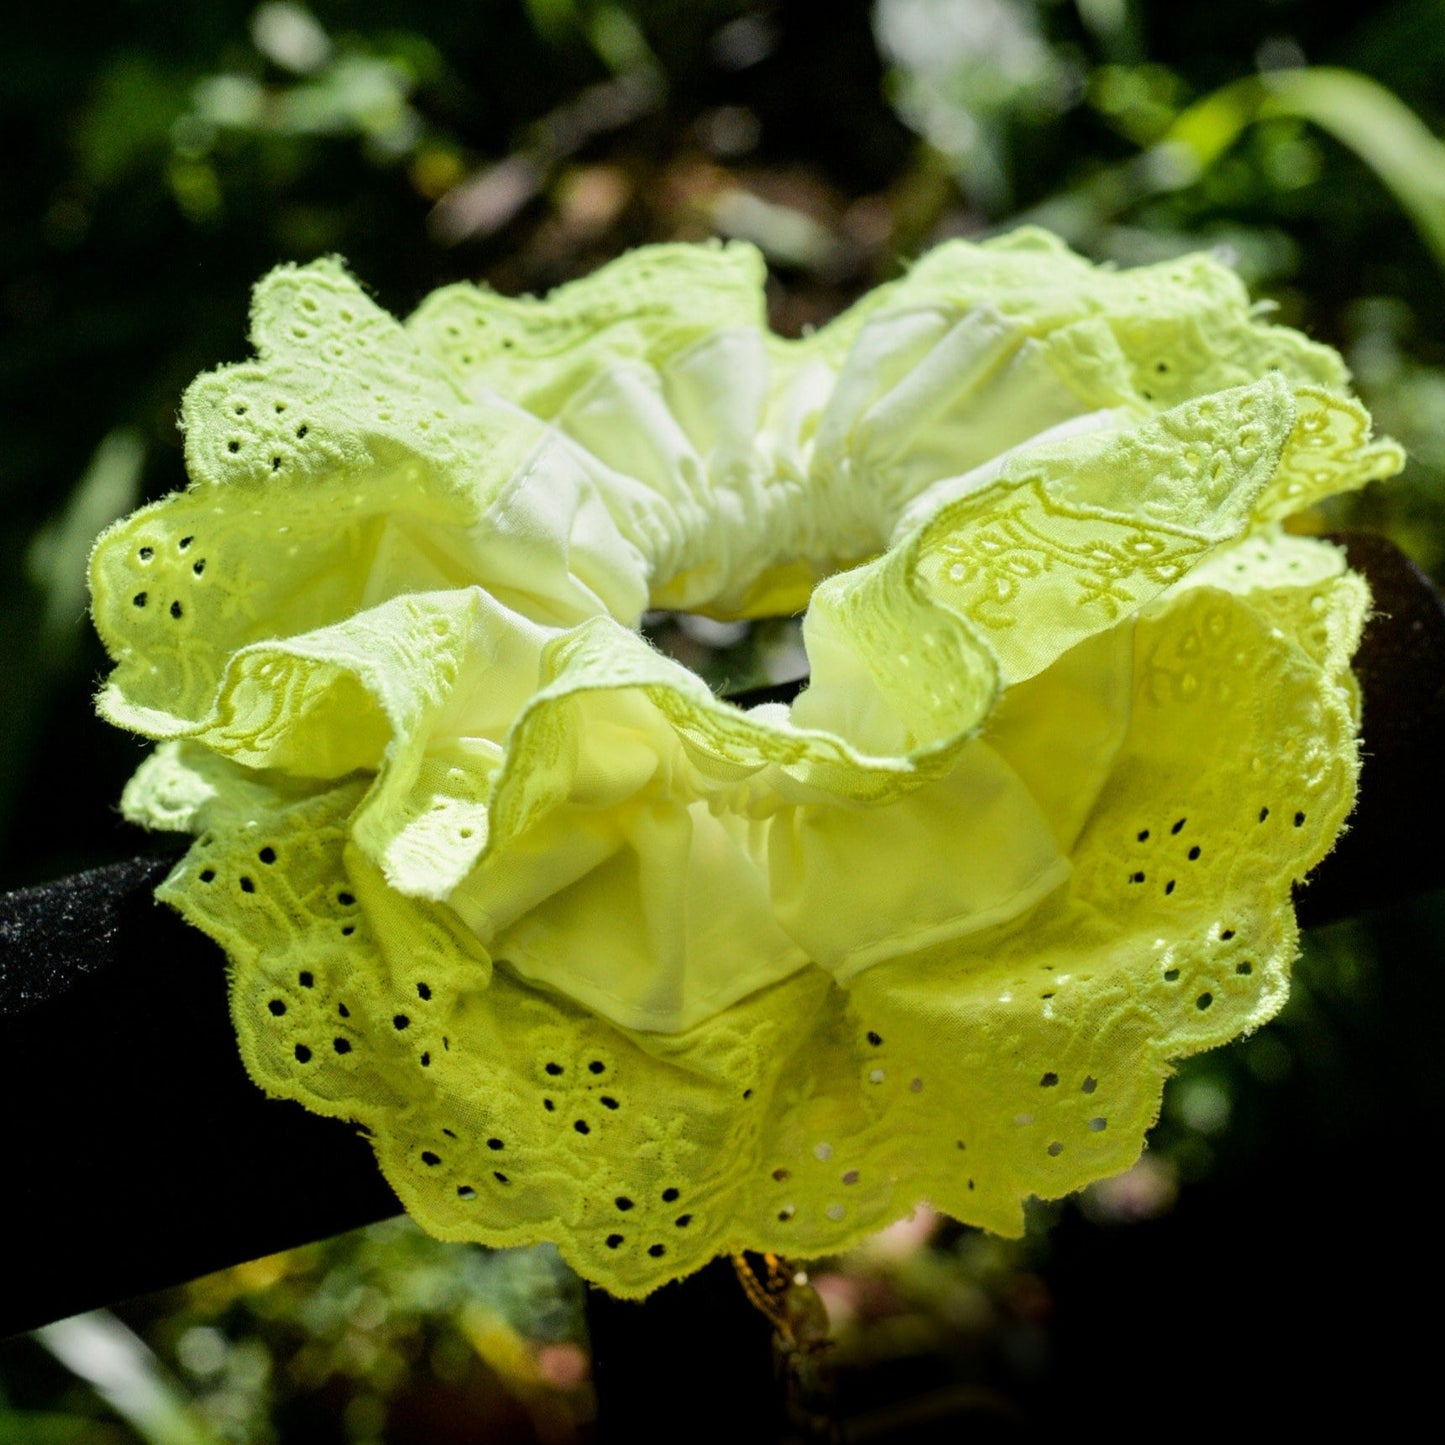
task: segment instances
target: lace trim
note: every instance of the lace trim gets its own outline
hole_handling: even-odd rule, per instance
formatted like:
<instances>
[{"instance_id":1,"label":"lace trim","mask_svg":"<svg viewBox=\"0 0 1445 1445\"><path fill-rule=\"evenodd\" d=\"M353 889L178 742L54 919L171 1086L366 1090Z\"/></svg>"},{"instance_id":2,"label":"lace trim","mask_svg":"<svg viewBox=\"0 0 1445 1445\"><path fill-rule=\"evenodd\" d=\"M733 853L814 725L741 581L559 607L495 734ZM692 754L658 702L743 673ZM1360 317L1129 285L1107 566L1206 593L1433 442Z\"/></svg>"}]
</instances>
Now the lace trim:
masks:
<instances>
[{"instance_id":1,"label":"lace trim","mask_svg":"<svg viewBox=\"0 0 1445 1445\"><path fill-rule=\"evenodd\" d=\"M589 1279L633 1295L739 1247L826 1253L901 1216L923 1196L964 1220L1012 1232L1027 1194L1059 1195L1133 1161L1172 1059L1257 1026L1282 1003L1295 938L1289 888L1328 850L1354 799L1356 695L1348 664L1369 597L1332 547L1281 530L1289 512L1399 469L1399 448L1375 441L1335 354L1258 318L1234 276L1203 257L1129 273L1099 272L1038 232L945 247L805 342L783 343L762 331L761 264L748 248L655 248L537 302L449 287L402 326L377 310L335 263L277 271L257 290L256 361L201 377L184 403L192 487L121 522L98 543L91 568L96 623L117 665L99 700L111 720L162 741L126 790L127 816L199 837L160 893L229 953L233 1012L248 1071L270 1092L364 1125L407 1208L438 1235L504 1245L551 1238ZM631 630L650 604L746 615L803 607L813 683L792 707L739 712Z\"/></svg>"}]
</instances>

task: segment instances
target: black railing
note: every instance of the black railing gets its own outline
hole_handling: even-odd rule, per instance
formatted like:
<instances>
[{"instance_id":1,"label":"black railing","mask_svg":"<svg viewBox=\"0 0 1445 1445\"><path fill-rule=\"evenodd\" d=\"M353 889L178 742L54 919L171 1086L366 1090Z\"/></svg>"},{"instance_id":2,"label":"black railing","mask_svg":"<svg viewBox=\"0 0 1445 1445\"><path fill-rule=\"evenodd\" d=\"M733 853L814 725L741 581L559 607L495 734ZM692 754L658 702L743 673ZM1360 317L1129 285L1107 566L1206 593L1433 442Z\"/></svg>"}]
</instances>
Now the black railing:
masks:
<instances>
[{"instance_id":1,"label":"black railing","mask_svg":"<svg viewBox=\"0 0 1445 1445\"><path fill-rule=\"evenodd\" d=\"M385 1218L400 1210L365 1141L349 1126L264 1097L242 1070L227 1009L225 961L217 946L151 897L171 858L143 857L0 898L0 1091L7 1113L0 1211L10 1243L44 1268L9 1267L0 1299L0 1336ZM1297 897L1302 924L1310 926L1365 911L1445 882L1440 851L1423 847L1421 821L1442 817L1445 778L1445 607L1431 584L1387 541L1354 534L1341 539L1374 590L1375 610L1355 664L1364 696L1365 763L1358 809L1339 845ZM591 1292L588 1311L604 1437L640 1439L660 1401L685 1381L705 1399L715 1438L767 1439L763 1422L778 1412L766 1320L744 1300L728 1261L722 1261L636 1305Z\"/></svg>"}]
</instances>

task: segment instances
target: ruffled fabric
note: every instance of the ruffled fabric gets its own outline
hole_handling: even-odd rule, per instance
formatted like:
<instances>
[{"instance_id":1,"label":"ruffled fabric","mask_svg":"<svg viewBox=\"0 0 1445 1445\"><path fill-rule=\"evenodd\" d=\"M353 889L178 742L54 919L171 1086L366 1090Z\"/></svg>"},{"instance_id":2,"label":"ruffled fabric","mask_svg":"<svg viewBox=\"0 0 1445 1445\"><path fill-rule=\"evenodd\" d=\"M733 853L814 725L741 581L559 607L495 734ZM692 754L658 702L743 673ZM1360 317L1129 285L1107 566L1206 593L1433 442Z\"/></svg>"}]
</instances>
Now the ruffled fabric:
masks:
<instances>
[{"instance_id":1,"label":"ruffled fabric","mask_svg":"<svg viewBox=\"0 0 1445 1445\"><path fill-rule=\"evenodd\" d=\"M749 247L648 247L539 301L452 286L397 324L333 261L275 271L256 291L253 361L199 378L183 404L191 486L111 528L92 557L93 616L116 665L98 700L106 718L161 742L124 794L130 818L198 836L159 894L224 946L232 965L232 1011L248 1072L268 1092L363 1125L407 1209L436 1235L497 1245L553 1240L587 1279L632 1296L742 1247L806 1256L837 1250L928 1201L963 1221L1016 1233L1025 1197L1061 1195L1134 1162L1172 1060L1258 1026L1281 1006L1296 942L1290 890L1330 848L1354 801L1358 708L1349 664L1369 598L1334 546L1287 530L1290 514L1400 468L1398 448L1374 440L1337 354L1260 318L1232 273L1203 256L1121 274L1094 268L1040 232L948 244L811 338L783 342L765 329L762 261ZM734 707L639 635L641 613L660 606L737 619L802 611L813 680L792 706Z\"/></svg>"}]
</instances>

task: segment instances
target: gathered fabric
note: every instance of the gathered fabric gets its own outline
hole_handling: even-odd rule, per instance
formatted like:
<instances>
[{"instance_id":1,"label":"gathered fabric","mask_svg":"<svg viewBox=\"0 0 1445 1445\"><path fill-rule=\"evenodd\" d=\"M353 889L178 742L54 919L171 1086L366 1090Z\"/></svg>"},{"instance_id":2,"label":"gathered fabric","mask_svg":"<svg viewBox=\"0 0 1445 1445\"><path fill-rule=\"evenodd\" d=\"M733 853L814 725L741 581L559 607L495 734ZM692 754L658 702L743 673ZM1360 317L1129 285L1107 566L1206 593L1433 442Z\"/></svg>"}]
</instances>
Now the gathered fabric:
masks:
<instances>
[{"instance_id":1,"label":"gathered fabric","mask_svg":"<svg viewBox=\"0 0 1445 1445\"><path fill-rule=\"evenodd\" d=\"M116 666L98 697L103 716L159 743L125 790L127 817L195 839L158 894L226 949L240 1053L262 1089L363 1126L406 1209L436 1236L497 1246L551 1240L588 1280L631 1296L745 1247L807 1257L838 1250L927 1202L962 1221L1017 1234L1027 1196L1059 1197L1136 1160L1173 1060L1256 1028L1282 1006L1297 940L1290 890L1328 852L1353 805L1359 700L1349 666L1370 599L1336 547L1305 532L1317 502L1400 470L1399 448L1374 439L1338 354L1264 318L1229 269L1201 255L1123 273L1094 267L1042 231L946 244L810 337L783 341L766 329L762 259L747 245L645 247L539 300L449 286L397 323L334 260L276 270L256 288L252 360L198 378L182 407L190 485L111 527L92 554L93 618ZM794 703L738 708L649 644L638 628L649 608L745 619L801 613L812 678Z\"/></svg>"}]
</instances>

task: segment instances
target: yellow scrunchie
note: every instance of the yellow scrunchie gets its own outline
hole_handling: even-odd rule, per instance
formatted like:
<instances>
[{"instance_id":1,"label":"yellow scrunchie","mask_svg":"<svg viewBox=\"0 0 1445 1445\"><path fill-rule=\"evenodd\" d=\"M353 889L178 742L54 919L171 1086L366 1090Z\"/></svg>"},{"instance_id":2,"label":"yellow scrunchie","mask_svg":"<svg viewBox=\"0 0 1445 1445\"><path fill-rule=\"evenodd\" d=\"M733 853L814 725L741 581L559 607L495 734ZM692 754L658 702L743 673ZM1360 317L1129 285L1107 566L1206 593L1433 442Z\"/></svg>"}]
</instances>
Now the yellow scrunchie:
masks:
<instances>
[{"instance_id":1,"label":"yellow scrunchie","mask_svg":"<svg viewBox=\"0 0 1445 1445\"><path fill-rule=\"evenodd\" d=\"M1131 1164L1154 1117L1170 1060L1253 1029L1281 1006L1297 941L1289 890L1330 848L1355 794L1357 700L1349 664L1369 598L1336 549L1280 525L1324 496L1399 470L1398 448L1374 441L1336 354L1259 318L1234 275L1202 256L1126 273L1095 269L1040 232L946 245L810 338L782 342L765 329L760 258L748 247L648 247L538 302L452 286L398 325L333 262L277 270L257 288L253 361L199 378L183 406L191 486L112 527L93 556L94 619L117 665L99 700L104 716L162 743L127 787L128 817L199 835L160 893L229 953L234 1020L249 1073L268 1092L367 1126L383 1169L410 1211L435 1235L500 1245L553 1240L586 1278L631 1296L742 1247L809 1256L839 1249L927 1200L958 1219L1016 1233L1025 1196L1057 1196ZM803 610L812 683L794 704L739 710L640 637L640 615L657 606L749 618Z\"/></svg>"}]
</instances>

